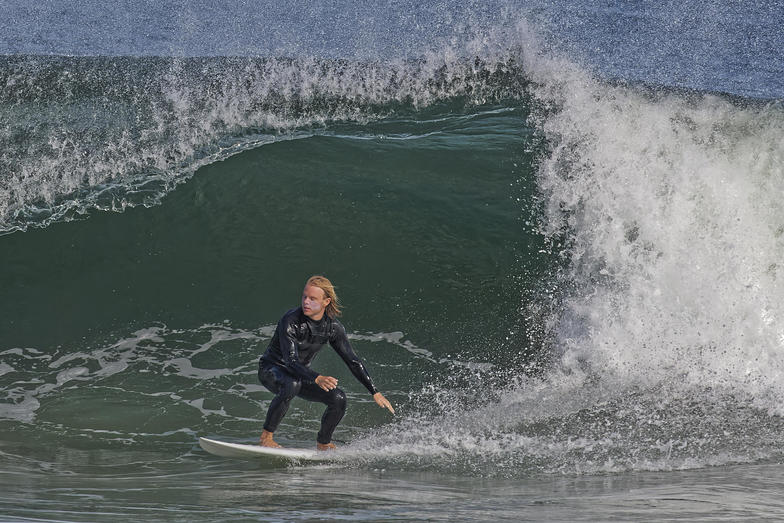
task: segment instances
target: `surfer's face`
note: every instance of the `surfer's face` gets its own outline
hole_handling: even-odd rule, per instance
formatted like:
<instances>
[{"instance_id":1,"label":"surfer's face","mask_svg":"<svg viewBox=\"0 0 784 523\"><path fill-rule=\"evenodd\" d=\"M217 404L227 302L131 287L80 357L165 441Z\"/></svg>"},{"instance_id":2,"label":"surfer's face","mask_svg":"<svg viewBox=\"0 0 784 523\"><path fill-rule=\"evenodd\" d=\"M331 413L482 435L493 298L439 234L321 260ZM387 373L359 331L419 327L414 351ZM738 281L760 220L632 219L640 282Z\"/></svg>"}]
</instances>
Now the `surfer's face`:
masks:
<instances>
[{"instance_id":1,"label":"surfer's face","mask_svg":"<svg viewBox=\"0 0 784 523\"><path fill-rule=\"evenodd\" d=\"M325 297L323 289L313 286L306 286L303 291L302 300L302 308L305 315L315 320L320 320L323 316L325 309L330 302L330 298Z\"/></svg>"}]
</instances>

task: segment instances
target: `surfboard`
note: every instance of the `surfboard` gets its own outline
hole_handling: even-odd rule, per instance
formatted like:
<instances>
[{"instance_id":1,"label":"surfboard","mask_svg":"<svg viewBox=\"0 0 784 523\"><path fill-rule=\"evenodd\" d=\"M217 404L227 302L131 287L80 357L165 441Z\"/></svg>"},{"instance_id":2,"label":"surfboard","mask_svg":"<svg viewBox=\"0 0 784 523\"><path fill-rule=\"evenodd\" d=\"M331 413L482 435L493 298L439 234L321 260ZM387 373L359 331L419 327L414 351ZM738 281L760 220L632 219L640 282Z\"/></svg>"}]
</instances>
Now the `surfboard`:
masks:
<instances>
[{"instance_id":1,"label":"surfboard","mask_svg":"<svg viewBox=\"0 0 784 523\"><path fill-rule=\"evenodd\" d=\"M234 443L199 437L199 444L201 448L210 453L222 457L251 459L256 458L300 460L321 461L329 459L328 452L319 451L312 449L290 448L274 448L257 445Z\"/></svg>"}]
</instances>

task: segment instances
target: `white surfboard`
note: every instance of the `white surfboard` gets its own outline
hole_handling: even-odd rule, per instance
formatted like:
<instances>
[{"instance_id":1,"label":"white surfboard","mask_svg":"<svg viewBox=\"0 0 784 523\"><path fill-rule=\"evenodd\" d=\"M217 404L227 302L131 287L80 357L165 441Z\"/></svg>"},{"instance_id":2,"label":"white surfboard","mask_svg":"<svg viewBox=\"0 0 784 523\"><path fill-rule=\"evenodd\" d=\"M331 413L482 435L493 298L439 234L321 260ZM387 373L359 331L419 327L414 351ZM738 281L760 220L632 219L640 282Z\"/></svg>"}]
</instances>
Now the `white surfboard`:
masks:
<instances>
[{"instance_id":1,"label":"white surfboard","mask_svg":"<svg viewBox=\"0 0 784 523\"><path fill-rule=\"evenodd\" d=\"M249 459L250 458L265 458L297 460L309 460L316 461L329 459L329 451L319 451L312 449L286 448L275 448L256 445L233 443L200 437L199 444L204 450L212 454L224 457Z\"/></svg>"}]
</instances>

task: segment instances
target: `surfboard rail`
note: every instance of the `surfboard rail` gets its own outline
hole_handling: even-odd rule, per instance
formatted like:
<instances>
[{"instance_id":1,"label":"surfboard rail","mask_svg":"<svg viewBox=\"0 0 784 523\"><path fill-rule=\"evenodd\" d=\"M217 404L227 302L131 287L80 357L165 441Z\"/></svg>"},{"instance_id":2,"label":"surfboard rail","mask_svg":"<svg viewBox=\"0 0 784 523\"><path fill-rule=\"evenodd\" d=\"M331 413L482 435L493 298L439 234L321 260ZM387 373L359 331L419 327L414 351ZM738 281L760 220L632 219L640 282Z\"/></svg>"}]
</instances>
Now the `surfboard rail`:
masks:
<instances>
[{"instance_id":1,"label":"surfboard rail","mask_svg":"<svg viewBox=\"0 0 784 523\"><path fill-rule=\"evenodd\" d=\"M207 452L218 456L232 458L273 458L295 460L323 460L328 459L327 452L321 452L314 449L288 448L280 448L264 447L259 445L255 445L227 442L209 438L199 437L199 445Z\"/></svg>"}]
</instances>

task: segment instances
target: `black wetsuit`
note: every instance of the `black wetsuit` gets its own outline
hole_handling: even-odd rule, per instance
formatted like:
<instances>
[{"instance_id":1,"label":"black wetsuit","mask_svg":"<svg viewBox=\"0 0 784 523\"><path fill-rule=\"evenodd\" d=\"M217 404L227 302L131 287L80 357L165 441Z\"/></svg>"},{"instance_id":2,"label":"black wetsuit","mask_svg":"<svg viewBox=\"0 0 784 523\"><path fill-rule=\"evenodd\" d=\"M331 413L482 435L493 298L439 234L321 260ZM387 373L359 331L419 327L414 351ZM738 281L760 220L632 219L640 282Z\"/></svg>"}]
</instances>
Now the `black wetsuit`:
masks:
<instances>
[{"instance_id":1,"label":"black wetsuit","mask_svg":"<svg viewBox=\"0 0 784 523\"><path fill-rule=\"evenodd\" d=\"M339 321L326 315L319 321L312 320L298 307L287 312L279 322L272 340L259 362L259 379L266 388L276 394L269 407L264 426L267 431L274 432L287 411L291 400L296 396L312 401L325 403L327 407L322 419L317 441L323 444L329 443L336 427L345 413L346 399L344 392L337 388L326 392L313 382L319 374L310 368L311 362L327 341L344 361L354 375L372 395L378 392L361 360L354 352L347 338L345 329Z\"/></svg>"}]
</instances>

